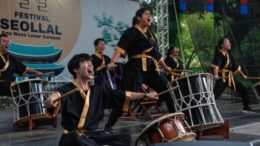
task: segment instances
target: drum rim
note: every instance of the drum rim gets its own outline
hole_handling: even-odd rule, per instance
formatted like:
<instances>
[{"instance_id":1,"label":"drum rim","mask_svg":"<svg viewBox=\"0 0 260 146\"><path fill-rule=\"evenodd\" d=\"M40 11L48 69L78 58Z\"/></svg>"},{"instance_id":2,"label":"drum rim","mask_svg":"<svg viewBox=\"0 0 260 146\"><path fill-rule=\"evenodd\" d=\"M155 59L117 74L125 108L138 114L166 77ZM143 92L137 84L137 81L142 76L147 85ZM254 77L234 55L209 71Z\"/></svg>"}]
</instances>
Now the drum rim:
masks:
<instances>
[{"instance_id":1,"label":"drum rim","mask_svg":"<svg viewBox=\"0 0 260 146\"><path fill-rule=\"evenodd\" d=\"M172 113L166 114L156 119L149 124L144 128L143 129L140 134L140 135L137 139L141 137L144 133L146 131L152 127L152 125L153 125L159 122L160 121L161 121L167 118L179 115L183 117L184 117L184 113L180 112L175 112L177 113Z\"/></svg>"},{"instance_id":2,"label":"drum rim","mask_svg":"<svg viewBox=\"0 0 260 146\"><path fill-rule=\"evenodd\" d=\"M178 78L174 80L174 82L179 80L187 78L192 77L203 75L205 75L210 77L213 75L209 73L197 73L199 74L194 74L181 77Z\"/></svg>"},{"instance_id":3,"label":"drum rim","mask_svg":"<svg viewBox=\"0 0 260 146\"><path fill-rule=\"evenodd\" d=\"M10 87L20 84L28 82L37 82L35 81L43 82L45 86L48 82L47 80L37 79L27 79L29 80L25 80L18 82L13 82L10 86Z\"/></svg>"}]
</instances>

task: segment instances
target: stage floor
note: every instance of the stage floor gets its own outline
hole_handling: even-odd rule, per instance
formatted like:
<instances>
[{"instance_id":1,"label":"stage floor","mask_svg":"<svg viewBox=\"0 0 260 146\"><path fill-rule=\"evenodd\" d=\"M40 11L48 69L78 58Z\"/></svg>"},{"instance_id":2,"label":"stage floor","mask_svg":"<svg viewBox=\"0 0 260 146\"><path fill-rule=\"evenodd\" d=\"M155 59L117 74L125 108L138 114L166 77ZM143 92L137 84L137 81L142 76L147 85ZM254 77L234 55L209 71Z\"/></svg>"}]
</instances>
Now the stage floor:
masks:
<instances>
[{"instance_id":1,"label":"stage floor","mask_svg":"<svg viewBox=\"0 0 260 146\"><path fill-rule=\"evenodd\" d=\"M14 132L12 127L13 119L13 112L11 106L0 110L0 146L57 146L62 132L62 129L60 125L60 116L58 122L58 128L52 128L52 126L40 126L36 128L31 131L27 131L27 129L22 130ZM230 139L227 141L247 142L254 146L260 146L260 104L252 104L251 106L255 112L253 113L246 113L242 111L242 105L240 102L238 104L231 100L218 100L217 104L223 118L230 121ZM114 129L120 133L131 134L132 138L132 142L134 145L135 140L139 135L140 131L148 124L153 121L142 118L140 118L135 121L130 121L120 120L116 125ZM213 136L204 138L207 140L218 140L223 141L224 139L219 136ZM107 113L105 118L100 124L100 130L102 130L109 114ZM161 108L164 110L166 108Z\"/></svg>"}]
</instances>

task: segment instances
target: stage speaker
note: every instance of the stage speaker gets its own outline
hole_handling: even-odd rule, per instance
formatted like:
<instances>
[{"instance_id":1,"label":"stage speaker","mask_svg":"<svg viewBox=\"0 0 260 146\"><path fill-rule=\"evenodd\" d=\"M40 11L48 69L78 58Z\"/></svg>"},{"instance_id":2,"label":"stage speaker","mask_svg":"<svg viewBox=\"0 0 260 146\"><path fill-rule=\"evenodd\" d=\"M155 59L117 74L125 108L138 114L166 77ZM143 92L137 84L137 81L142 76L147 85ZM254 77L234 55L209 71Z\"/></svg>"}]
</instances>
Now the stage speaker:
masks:
<instances>
[{"instance_id":1,"label":"stage speaker","mask_svg":"<svg viewBox=\"0 0 260 146\"><path fill-rule=\"evenodd\" d=\"M162 143L148 145L151 146L252 146L248 143L244 142L238 142L222 141L190 141L186 142L178 142Z\"/></svg>"}]
</instances>

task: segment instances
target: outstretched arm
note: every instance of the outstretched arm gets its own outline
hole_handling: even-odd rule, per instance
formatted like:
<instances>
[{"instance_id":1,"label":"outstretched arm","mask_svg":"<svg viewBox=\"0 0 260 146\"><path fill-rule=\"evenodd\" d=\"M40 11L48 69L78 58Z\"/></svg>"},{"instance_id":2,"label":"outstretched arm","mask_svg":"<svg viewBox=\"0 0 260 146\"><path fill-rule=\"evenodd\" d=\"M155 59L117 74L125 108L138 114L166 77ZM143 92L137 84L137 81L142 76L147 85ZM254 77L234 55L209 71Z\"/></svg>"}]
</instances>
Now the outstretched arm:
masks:
<instances>
[{"instance_id":1,"label":"outstretched arm","mask_svg":"<svg viewBox=\"0 0 260 146\"><path fill-rule=\"evenodd\" d=\"M129 100L134 100L146 98L156 100L158 100L158 97L157 92L153 91L152 91L148 93L144 92L146 93L134 92L126 91L126 98Z\"/></svg>"}]
</instances>

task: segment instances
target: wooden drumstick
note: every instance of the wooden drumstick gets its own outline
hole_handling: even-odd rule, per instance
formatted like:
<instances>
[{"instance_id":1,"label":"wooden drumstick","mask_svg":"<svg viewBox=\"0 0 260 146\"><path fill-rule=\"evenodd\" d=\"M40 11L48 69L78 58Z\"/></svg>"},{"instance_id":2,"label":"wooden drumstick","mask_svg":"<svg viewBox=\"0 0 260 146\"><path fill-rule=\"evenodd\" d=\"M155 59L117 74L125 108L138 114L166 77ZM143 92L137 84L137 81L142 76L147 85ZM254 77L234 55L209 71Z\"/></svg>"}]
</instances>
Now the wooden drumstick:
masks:
<instances>
[{"instance_id":1,"label":"wooden drumstick","mask_svg":"<svg viewBox=\"0 0 260 146\"><path fill-rule=\"evenodd\" d=\"M260 80L260 77L247 77L247 80Z\"/></svg>"},{"instance_id":2,"label":"wooden drumstick","mask_svg":"<svg viewBox=\"0 0 260 146\"><path fill-rule=\"evenodd\" d=\"M171 72L192 72L190 70L180 69L172 69Z\"/></svg>"},{"instance_id":3,"label":"wooden drumstick","mask_svg":"<svg viewBox=\"0 0 260 146\"><path fill-rule=\"evenodd\" d=\"M228 79L232 77L230 77L218 77L218 79Z\"/></svg>"},{"instance_id":4,"label":"wooden drumstick","mask_svg":"<svg viewBox=\"0 0 260 146\"><path fill-rule=\"evenodd\" d=\"M53 72L45 72L44 74L43 72L43 76L46 75L50 75L55 73Z\"/></svg>"},{"instance_id":5,"label":"wooden drumstick","mask_svg":"<svg viewBox=\"0 0 260 146\"><path fill-rule=\"evenodd\" d=\"M178 88L180 86L176 86L171 88L166 90L159 93L158 92L158 96L160 96L172 90L174 90Z\"/></svg>"},{"instance_id":6,"label":"wooden drumstick","mask_svg":"<svg viewBox=\"0 0 260 146\"><path fill-rule=\"evenodd\" d=\"M58 101L62 100L62 98L71 94L77 91L79 91L79 89L77 88L74 89L66 93L54 100L54 103Z\"/></svg>"}]
</instances>

